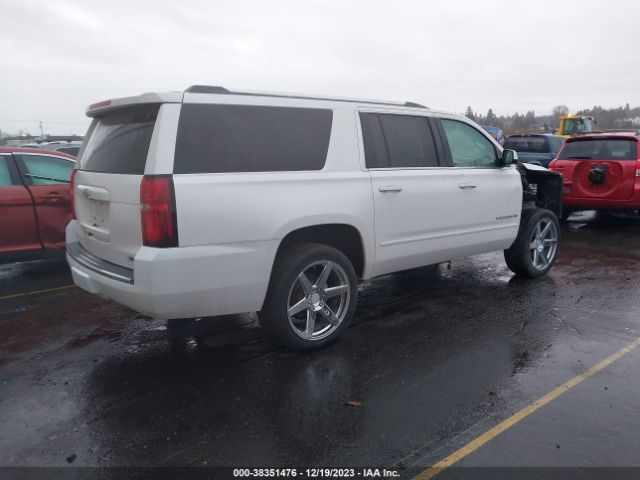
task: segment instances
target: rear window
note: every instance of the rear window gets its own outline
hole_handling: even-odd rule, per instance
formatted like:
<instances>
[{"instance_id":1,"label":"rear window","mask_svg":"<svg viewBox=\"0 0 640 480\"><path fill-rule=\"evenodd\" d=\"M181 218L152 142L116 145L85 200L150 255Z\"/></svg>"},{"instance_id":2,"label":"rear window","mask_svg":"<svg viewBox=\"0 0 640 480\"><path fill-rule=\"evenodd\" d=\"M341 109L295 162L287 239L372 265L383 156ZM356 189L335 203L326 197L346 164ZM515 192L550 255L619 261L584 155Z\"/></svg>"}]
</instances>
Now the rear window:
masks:
<instances>
[{"instance_id":1,"label":"rear window","mask_svg":"<svg viewBox=\"0 0 640 480\"><path fill-rule=\"evenodd\" d=\"M618 139L585 139L583 140L566 142L558 158L562 160L577 160L581 159L600 160L637 160L637 142L632 140Z\"/></svg>"},{"instance_id":2,"label":"rear window","mask_svg":"<svg viewBox=\"0 0 640 480\"><path fill-rule=\"evenodd\" d=\"M68 154L73 156L77 156L80 149L80 147L65 147L61 148L58 148L57 151Z\"/></svg>"},{"instance_id":3,"label":"rear window","mask_svg":"<svg viewBox=\"0 0 640 480\"><path fill-rule=\"evenodd\" d=\"M544 153L551 152L544 137L508 137L503 148L515 150L519 152Z\"/></svg>"},{"instance_id":4,"label":"rear window","mask_svg":"<svg viewBox=\"0 0 640 480\"><path fill-rule=\"evenodd\" d=\"M175 155L174 173L207 173L321 170L325 166L330 137L333 112L327 109L291 108L281 107L234 105L184 104L181 109Z\"/></svg>"},{"instance_id":5,"label":"rear window","mask_svg":"<svg viewBox=\"0 0 640 480\"><path fill-rule=\"evenodd\" d=\"M123 174L143 174L152 134L160 105L156 104L123 108L96 118L90 126L80 159L80 169L88 171Z\"/></svg>"}]
</instances>

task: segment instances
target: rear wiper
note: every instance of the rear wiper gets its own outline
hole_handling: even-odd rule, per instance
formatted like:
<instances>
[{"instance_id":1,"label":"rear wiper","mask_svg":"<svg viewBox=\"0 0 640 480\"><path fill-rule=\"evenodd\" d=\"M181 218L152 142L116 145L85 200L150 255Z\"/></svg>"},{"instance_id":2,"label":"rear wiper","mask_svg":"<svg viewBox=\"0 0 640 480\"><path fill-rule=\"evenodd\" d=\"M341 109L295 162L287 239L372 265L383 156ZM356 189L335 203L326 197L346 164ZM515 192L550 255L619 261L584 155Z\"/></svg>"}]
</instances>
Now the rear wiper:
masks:
<instances>
[{"instance_id":1,"label":"rear wiper","mask_svg":"<svg viewBox=\"0 0 640 480\"><path fill-rule=\"evenodd\" d=\"M569 156L568 159L591 159L591 157L589 156Z\"/></svg>"}]
</instances>

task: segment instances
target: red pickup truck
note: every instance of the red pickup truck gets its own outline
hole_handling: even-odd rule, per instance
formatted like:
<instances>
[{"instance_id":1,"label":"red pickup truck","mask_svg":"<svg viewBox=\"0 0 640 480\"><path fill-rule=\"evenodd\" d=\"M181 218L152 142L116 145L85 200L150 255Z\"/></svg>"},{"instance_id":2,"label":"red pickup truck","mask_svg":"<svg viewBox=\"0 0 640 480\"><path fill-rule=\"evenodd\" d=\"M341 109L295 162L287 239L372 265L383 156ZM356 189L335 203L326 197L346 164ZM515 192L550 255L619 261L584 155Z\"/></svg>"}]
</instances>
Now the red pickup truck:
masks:
<instances>
[{"instance_id":1,"label":"red pickup truck","mask_svg":"<svg viewBox=\"0 0 640 480\"><path fill-rule=\"evenodd\" d=\"M0 147L0 263L44 258L52 254L63 253L65 244L65 229L72 217L72 203L68 185L75 162L74 157L63 153L38 149L11 147Z\"/></svg>"}]
</instances>

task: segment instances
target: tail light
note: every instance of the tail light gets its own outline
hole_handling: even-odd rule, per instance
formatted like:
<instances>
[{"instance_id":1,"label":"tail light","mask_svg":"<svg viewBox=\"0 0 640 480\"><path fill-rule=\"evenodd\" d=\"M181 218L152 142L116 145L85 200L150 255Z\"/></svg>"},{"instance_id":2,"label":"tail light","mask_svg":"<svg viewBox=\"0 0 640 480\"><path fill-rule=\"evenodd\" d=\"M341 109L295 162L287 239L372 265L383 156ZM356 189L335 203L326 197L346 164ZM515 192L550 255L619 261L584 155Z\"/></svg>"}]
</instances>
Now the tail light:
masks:
<instances>
[{"instance_id":1,"label":"tail light","mask_svg":"<svg viewBox=\"0 0 640 480\"><path fill-rule=\"evenodd\" d=\"M70 193L70 197L72 216L73 219L76 219L75 202L75 183L76 179L77 169L73 169L71 175L69 185Z\"/></svg>"},{"instance_id":2,"label":"tail light","mask_svg":"<svg viewBox=\"0 0 640 480\"><path fill-rule=\"evenodd\" d=\"M158 175L156 176L144 176L140 186L141 221L143 245L151 247L161 248L178 247L178 236L173 179L171 175Z\"/></svg>"}]
</instances>

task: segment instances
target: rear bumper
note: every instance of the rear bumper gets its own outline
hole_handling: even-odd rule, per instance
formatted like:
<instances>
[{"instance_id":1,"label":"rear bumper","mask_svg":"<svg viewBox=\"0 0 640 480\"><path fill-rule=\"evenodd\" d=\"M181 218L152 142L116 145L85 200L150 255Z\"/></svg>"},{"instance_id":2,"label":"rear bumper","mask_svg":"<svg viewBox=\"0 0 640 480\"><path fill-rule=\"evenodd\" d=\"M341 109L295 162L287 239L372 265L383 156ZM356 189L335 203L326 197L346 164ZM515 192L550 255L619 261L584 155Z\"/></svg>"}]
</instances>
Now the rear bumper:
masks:
<instances>
[{"instance_id":1,"label":"rear bumper","mask_svg":"<svg viewBox=\"0 0 640 480\"><path fill-rule=\"evenodd\" d=\"M640 209L640 200L633 199L620 201L589 198L581 198L564 195L562 201L564 207L568 207L582 209L600 209L604 210L608 209L615 210L633 210Z\"/></svg>"},{"instance_id":2,"label":"rear bumper","mask_svg":"<svg viewBox=\"0 0 640 480\"><path fill-rule=\"evenodd\" d=\"M262 308L277 247L277 241L250 242L246 243L160 249L141 247L135 256L133 270L102 261L85 250L79 244L76 232L77 224L73 220L67 228L67 258L75 284L87 291L113 300L137 311L160 319L187 318L258 311ZM126 281L129 274L131 281Z\"/></svg>"}]
</instances>

